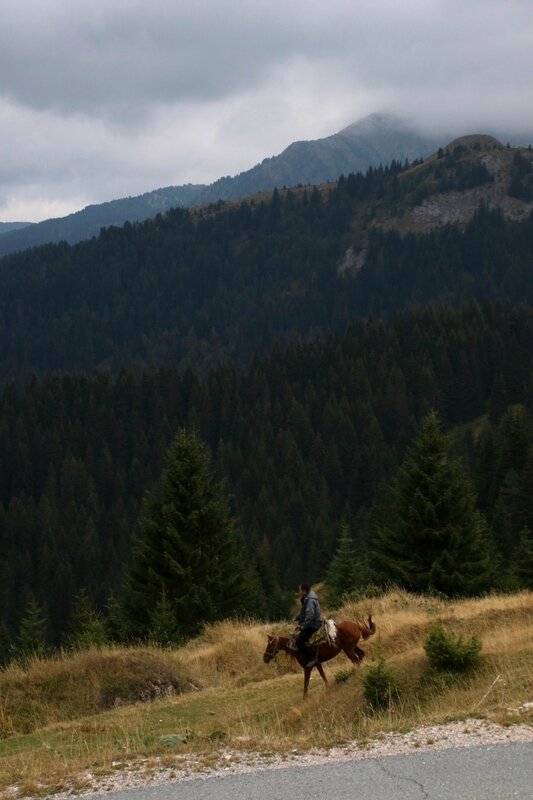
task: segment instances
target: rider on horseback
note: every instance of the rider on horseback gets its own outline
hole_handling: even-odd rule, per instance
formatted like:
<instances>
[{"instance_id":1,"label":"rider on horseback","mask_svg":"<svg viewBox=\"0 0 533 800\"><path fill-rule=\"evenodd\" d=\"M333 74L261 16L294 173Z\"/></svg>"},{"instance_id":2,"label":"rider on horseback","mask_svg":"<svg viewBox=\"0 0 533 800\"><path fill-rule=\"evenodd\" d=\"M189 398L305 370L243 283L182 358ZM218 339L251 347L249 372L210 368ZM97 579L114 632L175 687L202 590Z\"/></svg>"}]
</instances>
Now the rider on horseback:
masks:
<instances>
[{"instance_id":1,"label":"rider on horseback","mask_svg":"<svg viewBox=\"0 0 533 800\"><path fill-rule=\"evenodd\" d=\"M309 585L305 583L301 583L298 590L301 604L301 609L295 620L299 622L300 629L295 640L296 647L308 658L307 668L311 668L317 664L318 659L314 654L312 648L308 645L308 641L313 634L320 628L321 622L321 613L319 601L315 592L311 590Z\"/></svg>"}]
</instances>

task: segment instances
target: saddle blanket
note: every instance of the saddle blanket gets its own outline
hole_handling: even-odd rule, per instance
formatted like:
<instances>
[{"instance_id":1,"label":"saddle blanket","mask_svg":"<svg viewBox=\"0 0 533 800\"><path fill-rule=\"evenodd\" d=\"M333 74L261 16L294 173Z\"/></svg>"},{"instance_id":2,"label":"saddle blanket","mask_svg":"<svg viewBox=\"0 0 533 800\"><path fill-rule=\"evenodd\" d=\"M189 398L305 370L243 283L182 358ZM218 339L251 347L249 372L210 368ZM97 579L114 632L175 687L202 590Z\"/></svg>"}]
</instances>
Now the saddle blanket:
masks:
<instances>
[{"instance_id":1,"label":"saddle blanket","mask_svg":"<svg viewBox=\"0 0 533 800\"><path fill-rule=\"evenodd\" d=\"M331 645L337 645L337 627L335 621L331 618L322 620L321 626L311 638L309 642L311 646L320 644L320 643L325 642Z\"/></svg>"}]
</instances>

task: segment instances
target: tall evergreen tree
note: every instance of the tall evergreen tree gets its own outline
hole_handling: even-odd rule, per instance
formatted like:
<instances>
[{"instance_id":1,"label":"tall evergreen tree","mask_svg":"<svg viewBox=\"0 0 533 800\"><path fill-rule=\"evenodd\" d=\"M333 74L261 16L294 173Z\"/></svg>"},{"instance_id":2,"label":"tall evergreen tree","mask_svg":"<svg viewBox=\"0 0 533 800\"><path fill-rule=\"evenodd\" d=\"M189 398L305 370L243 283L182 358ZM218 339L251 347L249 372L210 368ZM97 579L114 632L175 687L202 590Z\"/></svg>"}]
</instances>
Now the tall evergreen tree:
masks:
<instances>
[{"instance_id":1,"label":"tall evergreen tree","mask_svg":"<svg viewBox=\"0 0 533 800\"><path fill-rule=\"evenodd\" d=\"M521 532L518 546L515 553L514 572L518 579L520 587L533 590L533 534L529 528L526 528Z\"/></svg>"},{"instance_id":2,"label":"tall evergreen tree","mask_svg":"<svg viewBox=\"0 0 533 800\"><path fill-rule=\"evenodd\" d=\"M174 603L168 599L164 589L156 606L150 615L151 624L149 632L150 639L162 645L172 644L180 639L180 631L178 622L176 618Z\"/></svg>"},{"instance_id":3,"label":"tall evergreen tree","mask_svg":"<svg viewBox=\"0 0 533 800\"><path fill-rule=\"evenodd\" d=\"M399 470L396 482L393 515L388 523L377 530L375 544L375 561L381 580L392 580L413 591L437 591L449 595L474 595L490 587L491 576L489 548L486 539L486 527L483 519L475 507L474 493L459 462L449 457L449 439L441 432L439 416L433 411L424 420L420 431Z\"/></svg>"},{"instance_id":4,"label":"tall evergreen tree","mask_svg":"<svg viewBox=\"0 0 533 800\"><path fill-rule=\"evenodd\" d=\"M105 616L104 620L106 636L109 642L118 643L126 640L126 622L124 618L124 612L122 604L119 598L115 596L114 592L111 592L105 604Z\"/></svg>"},{"instance_id":5,"label":"tall evergreen tree","mask_svg":"<svg viewBox=\"0 0 533 800\"><path fill-rule=\"evenodd\" d=\"M94 645L99 646L106 644L107 640L107 634L104 620L102 616L93 608L88 596L87 591L84 589L78 593L74 599L69 621L69 630L67 640L67 644L74 649L83 649Z\"/></svg>"},{"instance_id":6,"label":"tall evergreen tree","mask_svg":"<svg viewBox=\"0 0 533 800\"><path fill-rule=\"evenodd\" d=\"M33 597L26 605L25 611L20 623L18 635L14 646L12 652L13 657L21 661L25 661L34 656L41 656L45 654L46 650L46 620L43 611L41 607Z\"/></svg>"},{"instance_id":7,"label":"tall evergreen tree","mask_svg":"<svg viewBox=\"0 0 533 800\"><path fill-rule=\"evenodd\" d=\"M236 530L236 521L231 515L221 485L212 480L207 449L196 435L180 428L169 449L165 468L162 474L158 495L146 496L133 562L126 579L126 606L133 634L141 636L150 635L163 610L162 602L164 598L165 616L168 620L168 604L172 607L176 622L175 638L195 634L203 623L214 621L244 610L247 602L251 605L252 578L244 560ZM158 608L157 621L153 616Z\"/></svg>"},{"instance_id":8,"label":"tall evergreen tree","mask_svg":"<svg viewBox=\"0 0 533 800\"><path fill-rule=\"evenodd\" d=\"M357 581L357 568L355 547L348 524L342 524L341 530L336 551L330 564L326 577L328 601L337 606L341 601L344 594L350 592L356 587Z\"/></svg>"},{"instance_id":9,"label":"tall evergreen tree","mask_svg":"<svg viewBox=\"0 0 533 800\"><path fill-rule=\"evenodd\" d=\"M11 654L11 643L9 633L4 621L0 618L0 668L1 668L8 664Z\"/></svg>"}]
</instances>

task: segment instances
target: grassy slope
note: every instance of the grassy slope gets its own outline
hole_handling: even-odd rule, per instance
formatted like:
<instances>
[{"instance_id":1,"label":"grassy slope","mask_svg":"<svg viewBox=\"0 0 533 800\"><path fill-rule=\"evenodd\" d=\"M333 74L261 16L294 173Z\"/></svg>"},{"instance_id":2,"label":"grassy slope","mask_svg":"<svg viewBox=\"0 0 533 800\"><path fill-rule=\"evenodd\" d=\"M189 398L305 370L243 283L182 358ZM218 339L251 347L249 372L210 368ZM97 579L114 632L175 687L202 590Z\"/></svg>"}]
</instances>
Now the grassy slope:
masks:
<instances>
[{"instance_id":1,"label":"grassy slope","mask_svg":"<svg viewBox=\"0 0 533 800\"><path fill-rule=\"evenodd\" d=\"M95 650L53 660L32 662L25 670L12 666L0 675L0 794L9 786L18 785L21 795L44 793L86 782L79 777L88 770L96 777L125 766L128 762L162 756L166 766L194 754L200 765L215 761L222 744L251 751L284 751L318 745L327 746L354 738L363 741L387 730L407 730L424 723L435 723L477 715L508 723L518 718L508 711L533 699L533 593L451 602L393 591L383 597L348 604L334 617L352 619L373 613L379 633L363 645L370 665L380 651L403 688L402 697L392 710L373 715L362 697L362 677L366 667L352 669L343 654L326 667L331 687L325 689L317 674L313 677L308 701L301 703L302 672L283 655L267 666L261 661L267 633L273 626L227 622L207 628L201 637L175 652L153 648ZM483 664L473 676L452 679L430 675L422 643L431 624L439 617L452 632L468 636L474 632L483 640ZM169 750L159 739L167 733L187 736L187 743ZM521 715L519 720L533 724L533 713ZM502 676L483 700L486 691L498 675Z\"/></svg>"}]
</instances>

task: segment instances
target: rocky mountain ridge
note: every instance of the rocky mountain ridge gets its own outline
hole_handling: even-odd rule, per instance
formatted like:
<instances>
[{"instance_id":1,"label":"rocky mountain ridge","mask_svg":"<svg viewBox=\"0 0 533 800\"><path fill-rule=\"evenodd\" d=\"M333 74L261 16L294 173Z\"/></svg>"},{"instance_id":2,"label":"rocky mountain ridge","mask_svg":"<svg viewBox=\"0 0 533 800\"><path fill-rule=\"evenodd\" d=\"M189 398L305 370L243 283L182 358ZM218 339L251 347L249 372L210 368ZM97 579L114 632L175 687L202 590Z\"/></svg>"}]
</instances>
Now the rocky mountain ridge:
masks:
<instances>
[{"instance_id":1,"label":"rocky mountain ridge","mask_svg":"<svg viewBox=\"0 0 533 800\"><path fill-rule=\"evenodd\" d=\"M420 203L396 216L392 215L384 227L394 228L402 232L425 232L450 224L466 225L470 221L482 202L489 208L499 208L507 219L522 220L533 211L533 180L528 179L527 187L521 192L513 192L513 176L518 164L522 164L523 176L533 176L533 151L529 148L512 148L505 146L494 137L480 134L461 137L453 141L439 154L434 155L426 161L425 169L446 158L446 153L458 154L458 163L468 161L477 162L488 170L491 178L480 186L431 194ZM417 169L424 170L423 165Z\"/></svg>"},{"instance_id":2,"label":"rocky mountain ridge","mask_svg":"<svg viewBox=\"0 0 533 800\"><path fill-rule=\"evenodd\" d=\"M385 114L372 114L335 134L318 140L293 142L280 154L264 160L250 169L235 176L222 177L210 185L196 184L163 187L136 197L129 197L89 206L65 217L46 220L18 230L9 231L0 236L0 256L44 243L65 241L71 244L97 235L103 227L148 219L173 207L190 207L248 196L263 191L306 184L318 184L337 179L339 175L354 172L364 172L371 166L388 163L395 159L403 161L423 157L435 151L439 143L433 138L422 135L398 118Z\"/></svg>"}]
</instances>

